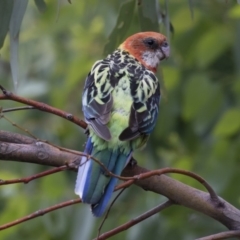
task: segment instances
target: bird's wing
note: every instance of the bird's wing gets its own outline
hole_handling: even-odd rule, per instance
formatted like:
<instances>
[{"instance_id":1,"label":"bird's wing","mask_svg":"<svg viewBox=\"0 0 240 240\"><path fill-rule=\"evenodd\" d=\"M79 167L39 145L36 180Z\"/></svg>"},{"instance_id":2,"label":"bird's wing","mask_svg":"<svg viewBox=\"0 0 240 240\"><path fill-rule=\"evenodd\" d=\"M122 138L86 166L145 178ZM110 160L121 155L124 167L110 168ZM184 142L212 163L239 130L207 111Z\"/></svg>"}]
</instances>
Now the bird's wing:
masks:
<instances>
[{"instance_id":1,"label":"bird's wing","mask_svg":"<svg viewBox=\"0 0 240 240\"><path fill-rule=\"evenodd\" d=\"M140 80L138 79L131 82L131 90L133 97L133 103L131 107L130 115L129 120L129 126L120 134L119 139L123 141L135 139L137 137L142 134L149 135L152 131L156 123L157 118L159 109L160 95L160 86L158 80L155 75L151 71L145 70L144 74L141 76Z\"/></svg>"},{"instance_id":2,"label":"bird's wing","mask_svg":"<svg viewBox=\"0 0 240 240\"><path fill-rule=\"evenodd\" d=\"M96 134L103 139L107 141L111 139L111 134L107 125L108 121L109 123L111 109L113 104L112 94L111 93L114 87L112 83L112 78L109 64L109 60L105 59L96 62L93 66L86 80L82 100L82 107L86 122L90 125Z\"/></svg>"}]
</instances>

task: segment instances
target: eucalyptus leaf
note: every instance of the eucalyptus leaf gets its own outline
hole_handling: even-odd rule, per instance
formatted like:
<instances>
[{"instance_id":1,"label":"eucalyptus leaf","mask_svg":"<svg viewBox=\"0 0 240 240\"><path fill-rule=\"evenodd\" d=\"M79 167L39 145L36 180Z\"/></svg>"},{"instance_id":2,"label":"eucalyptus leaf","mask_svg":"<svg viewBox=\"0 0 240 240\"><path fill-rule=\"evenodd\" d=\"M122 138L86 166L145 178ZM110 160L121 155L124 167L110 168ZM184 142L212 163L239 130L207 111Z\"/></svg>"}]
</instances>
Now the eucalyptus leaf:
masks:
<instances>
[{"instance_id":1,"label":"eucalyptus leaf","mask_svg":"<svg viewBox=\"0 0 240 240\"><path fill-rule=\"evenodd\" d=\"M10 63L12 76L14 85L15 91L17 90L18 82L18 53L19 39L17 34L17 37L14 38L10 36Z\"/></svg>"},{"instance_id":2,"label":"eucalyptus leaf","mask_svg":"<svg viewBox=\"0 0 240 240\"><path fill-rule=\"evenodd\" d=\"M164 9L165 7L165 9L158 12L159 16L159 20L162 20L158 22L163 22L165 26L167 34L167 38L170 39L170 33L174 34L174 29L173 25L170 21L169 13L168 0L165 0Z\"/></svg>"},{"instance_id":3,"label":"eucalyptus leaf","mask_svg":"<svg viewBox=\"0 0 240 240\"><path fill-rule=\"evenodd\" d=\"M28 1L29 0L24 0L18 1L20 0L14 0L14 2L13 9L11 17L9 31L10 29L10 36L14 37L13 38L17 37L17 36L19 32L24 15L27 7Z\"/></svg>"},{"instance_id":4,"label":"eucalyptus leaf","mask_svg":"<svg viewBox=\"0 0 240 240\"><path fill-rule=\"evenodd\" d=\"M1 0L0 3L0 49L2 48L3 44L9 28L9 24L12 12L13 6L13 0Z\"/></svg>"},{"instance_id":5,"label":"eucalyptus leaf","mask_svg":"<svg viewBox=\"0 0 240 240\"><path fill-rule=\"evenodd\" d=\"M214 135L217 136L223 137L227 137L240 132L240 109L236 108L231 108L233 109L230 109L225 112L220 120L216 126L214 130Z\"/></svg>"},{"instance_id":6,"label":"eucalyptus leaf","mask_svg":"<svg viewBox=\"0 0 240 240\"><path fill-rule=\"evenodd\" d=\"M135 0L132 0L127 2L122 5L119 13L116 25L111 33L109 37L109 41L108 42L105 46L104 51L104 55L106 55L115 50L116 47L123 41L132 21L133 16L135 7Z\"/></svg>"},{"instance_id":7,"label":"eucalyptus leaf","mask_svg":"<svg viewBox=\"0 0 240 240\"><path fill-rule=\"evenodd\" d=\"M47 6L44 0L34 0L37 7L40 12L44 12L45 11Z\"/></svg>"},{"instance_id":8,"label":"eucalyptus leaf","mask_svg":"<svg viewBox=\"0 0 240 240\"><path fill-rule=\"evenodd\" d=\"M229 38L229 29L221 27L216 26L214 29L210 29L203 34L199 39L195 47L195 49L194 53L197 63L200 68L205 68L211 64L225 51L230 47L231 47L232 41L231 43L231 38Z\"/></svg>"},{"instance_id":9,"label":"eucalyptus leaf","mask_svg":"<svg viewBox=\"0 0 240 240\"><path fill-rule=\"evenodd\" d=\"M139 20L142 32L143 31L154 31L158 32L159 30L158 18L158 14L157 9L158 11L157 5L157 1L155 0L142 0L138 6L138 10Z\"/></svg>"},{"instance_id":10,"label":"eucalyptus leaf","mask_svg":"<svg viewBox=\"0 0 240 240\"><path fill-rule=\"evenodd\" d=\"M15 91L16 91L18 83L18 55L19 37L19 33L24 14L25 14L26 8L27 8L28 0L24 0L18 1L20 0L14 0L13 9L10 21L9 31L10 35L10 63L12 75Z\"/></svg>"}]
</instances>

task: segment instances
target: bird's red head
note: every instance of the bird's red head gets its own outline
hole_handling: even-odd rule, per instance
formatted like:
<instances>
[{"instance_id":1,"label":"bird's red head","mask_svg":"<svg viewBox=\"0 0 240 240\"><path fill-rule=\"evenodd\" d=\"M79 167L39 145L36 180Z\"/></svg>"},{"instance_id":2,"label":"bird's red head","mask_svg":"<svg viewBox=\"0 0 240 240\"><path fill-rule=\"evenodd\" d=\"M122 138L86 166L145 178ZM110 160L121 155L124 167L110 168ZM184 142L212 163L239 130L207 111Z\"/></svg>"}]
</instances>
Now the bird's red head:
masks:
<instances>
[{"instance_id":1,"label":"bird's red head","mask_svg":"<svg viewBox=\"0 0 240 240\"><path fill-rule=\"evenodd\" d=\"M127 38L119 47L119 48L128 52L144 65L146 68L154 72L156 72L157 71L157 67L161 60L162 60L169 57L170 49L165 36L160 33L154 32L141 32L133 35Z\"/></svg>"}]
</instances>

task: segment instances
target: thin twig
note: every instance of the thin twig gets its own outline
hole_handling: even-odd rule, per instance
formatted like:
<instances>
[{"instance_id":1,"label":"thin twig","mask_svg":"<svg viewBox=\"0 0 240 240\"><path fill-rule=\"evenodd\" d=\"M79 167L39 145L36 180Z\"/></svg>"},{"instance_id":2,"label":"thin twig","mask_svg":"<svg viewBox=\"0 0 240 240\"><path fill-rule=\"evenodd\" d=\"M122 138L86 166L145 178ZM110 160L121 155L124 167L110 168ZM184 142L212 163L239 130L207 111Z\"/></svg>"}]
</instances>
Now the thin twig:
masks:
<instances>
[{"instance_id":1,"label":"thin twig","mask_svg":"<svg viewBox=\"0 0 240 240\"><path fill-rule=\"evenodd\" d=\"M0 85L0 89L1 89L4 95L8 92L5 90L6 89L1 86L3 85Z\"/></svg>"},{"instance_id":2,"label":"thin twig","mask_svg":"<svg viewBox=\"0 0 240 240\"><path fill-rule=\"evenodd\" d=\"M0 100L10 100L22 103L28 105L32 106L41 111L48 112L61 117L70 121L80 126L85 129L87 126L87 125L83 120L79 119L71 114L63 111L59 109L55 108L44 103L41 103L30 99L24 98L14 94L13 93L8 91L0 85L0 89L2 90L3 94L2 96L0 93Z\"/></svg>"},{"instance_id":3,"label":"thin twig","mask_svg":"<svg viewBox=\"0 0 240 240\"><path fill-rule=\"evenodd\" d=\"M30 136L36 140L39 140L40 141L37 137L32 134L29 130L22 127L17 124L4 115L2 115L2 119L3 118L7 121L12 124L12 126L16 127L22 131L26 133Z\"/></svg>"},{"instance_id":4,"label":"thin twig","mask_svg":"<svg viewBox=\"0 0 240 240\"><path fill-rule=\"evenodd\" d=\"M42 216L45 214L53 211L64 207L73 205L79 203L81 203L81 199L77 198L79 199L75 199L60 203L48 208L41 210L39 210L22 218L16 220L6 224L0 226L0 230L3 230L11 227L21 223L37 217Z\"/></svg>"},{"instance_id":5,"label":"thin twig","mask_svg":"<svg viewBox=\"0 0 240 240\"><path fill-rule=\"evenodd\" d=\"M98 229L98 235L97 239L99 239L99 238L101 231L102 228L104 223L108 217L109 214L112 207L116 201L126 188L123 188L117 195L111 203L110 206L109 206L107 211L101 223L101 224Z\"/></svg>"},{"instance_id":6,"label":"thin twig","mask_svg":"<svg viewBox=\"0 0 240 240\"><path fill-rule=\"evenodd\" d=\"M203 178L196 174L188 171L174 168L162 168L164 169L153 170L146 173L143 173L139 175L138 175L134 177L139 179L137 180L148 178L155 175L159 175L169 173L175 173L185 175L193 178L199 182L206 188L209 193L212 200L215 201L220 201L217 195L210 185L206 182ZM130 180L117 186L115 189L116 190L127 187L127 186L131 185L134 181L134 179Z\"/></svg>"},{"instance_id":7,"label":"thin twig","mask_svg":"<svg viewBox=\"0 0 240 240\"><path fill-rule=\"evenodd\" d=\"M115 235L121 232L126 230L144 220L150 217L168 207L169 207L174 204L172 201L169 200L162 204L161 204L158 206L133 219L128 222L113 229L101 235L96 239L94 240L103 240Z\"/></svg>"},{"instance_id":8,"label":"thin twig","mask_svg":"<svg viewBox=\"0 0 240 240\"><path fill-rule=\"evenodd\" d=\"M52 174L68 169L70 168L67 166L62 166L60 167L55 168L36 174L29 177L22 178L9 180L4 180L0 179L0 185L5 185L18 183L22 183L26 184L33 180L46 176Z\"/></svg>"},{"instance_id":9,"label":"thin twig","mask_svg":"<svg viewBox=\"0 0 240 240\"><path fill-rule=\"evenodd\" d=\"M231 237L240 237L240 230L233 230L231 231L227 231L215 234L200 238L199 238L195 240L214 240L227 239Z\"/></svg>"},{"instance_id":10,"label":"thin twig","mask_svg":"<svg viewBox=\"0 0 240 240\"><path fill-rule=\"evenodd\" d=\"M31 106L26 106L24 107L19 107L4 109L1 111L4 113L16 111L23 110L35 109L35 107Z\"/></svg>"}]
</instances>

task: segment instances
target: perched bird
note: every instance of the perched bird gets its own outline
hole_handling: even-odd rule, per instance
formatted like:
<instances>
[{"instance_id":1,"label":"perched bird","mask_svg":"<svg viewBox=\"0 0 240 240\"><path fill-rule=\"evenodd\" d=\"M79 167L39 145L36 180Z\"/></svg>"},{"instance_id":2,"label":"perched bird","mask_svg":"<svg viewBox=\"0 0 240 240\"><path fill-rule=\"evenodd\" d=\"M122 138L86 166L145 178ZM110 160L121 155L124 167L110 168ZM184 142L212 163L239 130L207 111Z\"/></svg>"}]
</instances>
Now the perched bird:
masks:
<instances>
[{"instance_id":1,"label":"perched bird","mask_svg":"<svg viewBox=\"0 0 240 240\"><path fill-rule=\"evenodd\" d=\"M82 107L85 119L89 127L89 135L84 152L85 153L100 161L109 171L119 176L130 159L134 150L143 147L146 143L156 123L158 113L160 97L160 88L158 80L155 75L158 66L161 61L169 56L169 46L164 35L154 32L141 32L128 37L119 47L119 48L102 60L97 61L93 66L86 80L82 98ZM94 216L99 217L103 214L105 210L117 183L117 178L111 176L97 163L93 159L82 156L78 172L75 193L81 197L83 203L91 204L92 211Z\"/></svg>"}]
</instances>

